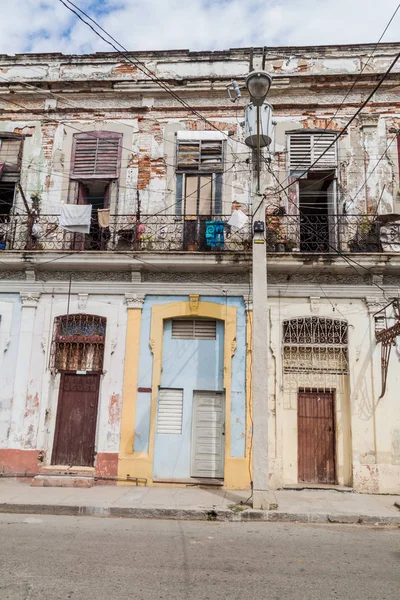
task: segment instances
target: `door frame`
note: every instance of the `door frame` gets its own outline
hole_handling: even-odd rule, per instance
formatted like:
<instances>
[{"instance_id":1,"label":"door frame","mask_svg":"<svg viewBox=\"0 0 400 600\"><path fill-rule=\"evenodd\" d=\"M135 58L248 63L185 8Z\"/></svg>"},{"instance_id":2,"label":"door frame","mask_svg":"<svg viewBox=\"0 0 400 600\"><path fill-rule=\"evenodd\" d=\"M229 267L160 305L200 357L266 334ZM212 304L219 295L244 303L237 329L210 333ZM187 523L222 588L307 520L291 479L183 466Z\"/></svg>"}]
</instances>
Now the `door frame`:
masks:
<instances>
[{"instance_id":1,"label":"door frame","mask_svg":"<svg viewBox=\"0 0 400 600\"><path fill-rule=\"evenodd\" d=\"M207 476L203 479L214 479L218 480L225 479L225 456L226 448L225 450L226 430L226 390L193 390L192 407L191 439L190 450L191 455L190 460L190 477L196 480L204 478L192 475L194 470L193 467L194 456L193 445L195 434L195 419L196 397L208 394L214 394L223 398L222 406L223 412L223 430L221 444L222 453L221 451L222 470L223 472L222 477Z\"/></svg>"},{"instance_id":2,"label":"door frame","mask_svg":"<svg viewBox=\"0 0 400 600\"><path fill-rule=\"evenodd\" d=\"M60 371L60 380L58 388L57 407L54 428L53 440L50 461L50 465L57 464L54 460L55 455L60 432L61 415L62 407L62 398L64 375L74 375L77 377L84 377L87 375L94 375L98 376L97 399L95 422L94 438L93 443L93 467L95 466L96 458L96 447L98 427L101 379L102 373L95 371L80 375L75 372L77 371ZM75 465L79 467L83 465Z\"/></svg>"},{"instance_id":3,"label":"door frame","mask_svg":"<svg viewBox=\"0 0 400 600\"><path fill-rule=\"evenodd\" d=\"M298 389L297 394L297 479L298 483L313 484L313 483L318 484L318 482L312 482L300 481L299 476L299 463L300 459L299 450L299 407L298 400L300 394L331 394L332 398L332 413L333 435L333 465L334 479L333 483L325 483L321 482L321 485L338 485L337 458L337 443L336 436L337 432L336 413L336 390L326 391L325 389L311 388L304 388L302 389Z\"/></svg>"}]
</instances>

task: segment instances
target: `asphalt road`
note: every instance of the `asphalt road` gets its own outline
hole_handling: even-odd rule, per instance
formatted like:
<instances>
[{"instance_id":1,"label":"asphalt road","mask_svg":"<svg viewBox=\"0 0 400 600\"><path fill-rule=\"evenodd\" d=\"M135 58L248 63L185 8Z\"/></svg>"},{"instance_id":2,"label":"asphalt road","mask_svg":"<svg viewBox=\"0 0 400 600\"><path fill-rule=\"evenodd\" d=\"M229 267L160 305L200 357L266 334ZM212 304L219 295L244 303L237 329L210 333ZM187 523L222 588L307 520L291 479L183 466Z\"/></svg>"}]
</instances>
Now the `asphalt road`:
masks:
<instances>
[{"instance_id":1,"label":"asphalt road","mask_svg":"<svg viewBox=\"0 0 400 600\"><path fill-rule=\"evenodd\" d=\"M0 600L125 600L129 599L142 600L220 600L265 600L317 599L386 600L400 598L400 530L365 526L335 526L264 523L259 524L169 521L16 515L0 515Z\"/></svg>"}]
</instances>

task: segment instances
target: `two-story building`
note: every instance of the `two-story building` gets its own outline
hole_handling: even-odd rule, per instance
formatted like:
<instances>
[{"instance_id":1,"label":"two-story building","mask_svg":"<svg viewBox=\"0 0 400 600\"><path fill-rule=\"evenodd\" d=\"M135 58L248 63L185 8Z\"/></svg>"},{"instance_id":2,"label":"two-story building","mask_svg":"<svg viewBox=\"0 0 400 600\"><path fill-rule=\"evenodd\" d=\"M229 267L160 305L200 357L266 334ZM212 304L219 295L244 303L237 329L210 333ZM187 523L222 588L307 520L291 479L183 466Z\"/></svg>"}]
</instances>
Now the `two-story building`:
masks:
<instances>
[{"instance_id":1,"label":"two-story building","mask_svg":"<svg viewBox=\"0 0 400 600\"><path fill-rule=\"evenodd\" d=\"M246 490L252 483L252 267L253 156L245 141L243 110L246 98L230 103L225 90L234 78L242 86L250 65L248 48L217 52L178 51L131 53L129 61L115 53L74 56L34 54L0 57L0 471L36 478L35 485L51 484L56 474L82 481L138 482L142 485L206 484ZM399 50L397 44L381 44L377 49L370 45L264 49L265 70L274 78L269 97L274 109L274 140L263 158L263 179L267 206L265 245L267 251L269 332L261 332L269 351L268 431L271 487L324 484L353 487L356 491L386 493L400 491L400 407L396 392L399 381L399 353L395 347L386 361L374 332L383 326L381 309L399 295L400 282L399 103L400 65L396 65L347 132L324 153L385 72ZM233 212L239 208L249 219L240 229L228 224ZM261 68L263 49L254 49L254 67ZM138 67L143 62L154 75L148 78Z\"/></svg>"}]
</instances>

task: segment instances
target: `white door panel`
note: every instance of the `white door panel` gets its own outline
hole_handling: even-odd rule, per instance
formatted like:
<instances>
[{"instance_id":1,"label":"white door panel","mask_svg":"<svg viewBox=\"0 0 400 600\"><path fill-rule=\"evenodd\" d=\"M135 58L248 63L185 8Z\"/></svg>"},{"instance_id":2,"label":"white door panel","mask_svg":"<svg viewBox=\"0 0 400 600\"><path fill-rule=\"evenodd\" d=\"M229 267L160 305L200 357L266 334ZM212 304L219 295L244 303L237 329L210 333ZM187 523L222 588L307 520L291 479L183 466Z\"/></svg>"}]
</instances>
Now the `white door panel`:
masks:
<instances>
[{"instance_id":1,"label":"white door panel","mask_svg":"<svg viewBox=\"0 0 400 600\"><path fill-rule=\"evenodd\" d=\"M192 447L191 455L191 477L223 478L224 474L224 457L225 397L223 393L215 392L195 392L193 400Z\"/></svg>"}]
</instances>

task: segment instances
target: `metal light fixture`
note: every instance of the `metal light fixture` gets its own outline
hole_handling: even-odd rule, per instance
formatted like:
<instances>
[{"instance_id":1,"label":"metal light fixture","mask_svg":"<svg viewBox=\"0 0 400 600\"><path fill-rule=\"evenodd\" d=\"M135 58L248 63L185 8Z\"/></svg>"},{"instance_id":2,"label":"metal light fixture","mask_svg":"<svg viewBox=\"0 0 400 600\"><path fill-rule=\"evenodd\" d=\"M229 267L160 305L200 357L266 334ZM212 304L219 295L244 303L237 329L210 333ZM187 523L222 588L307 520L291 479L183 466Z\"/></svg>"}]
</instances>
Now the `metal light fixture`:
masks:
<instances>
[{"instance_id":1,"label":"metal light fixture","mask_svg":"<svg viewBox=\"0 0 400 600\"><path fill-rule=\"evenodd\" d=\"M271 86L272 80L269 74L263 71L252 71L247 77L245 81L246 86L254 106L261 106L265 99Z\"/></svg>"}]
</instances>

